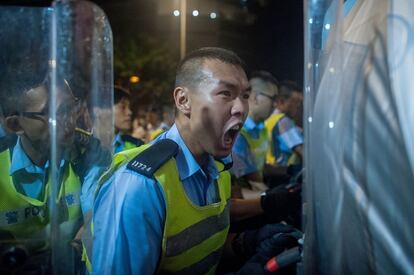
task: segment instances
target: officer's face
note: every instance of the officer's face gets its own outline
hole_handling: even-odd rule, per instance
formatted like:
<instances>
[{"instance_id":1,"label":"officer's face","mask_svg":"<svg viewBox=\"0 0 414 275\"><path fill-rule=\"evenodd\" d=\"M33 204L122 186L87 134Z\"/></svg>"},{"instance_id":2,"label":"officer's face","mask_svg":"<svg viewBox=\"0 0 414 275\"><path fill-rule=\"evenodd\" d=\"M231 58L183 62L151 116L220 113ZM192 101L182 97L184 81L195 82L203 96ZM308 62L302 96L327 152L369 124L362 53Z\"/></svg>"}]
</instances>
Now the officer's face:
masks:
<instances>
[{"instance_id":1,"label":"officer's face","mask_svg":"<svg viewBox=\"0 0 414 275\"><path fill-rule=\"evenodd\" d=\"M24 113L19 119L19 123L22 129L22 133L17 134L21 134L31 142L37 147L44 147L49 148L46 146L49 141L48 116L48 93L47 88L43 85L41 85L28 91L25 95L23 101L24 109Z\"/></svg>"},{"instance_id":2,"label":"officer's face","mask_svg":"<svg viewBox=\"0 0 414 275\"><path fill-rule=\"evenodd\" d=\"M115 126L115 128L119 131L128 132L131 128L131 117L132 113L130 107L130 101L126 98L122 98L118 103L114 105Z\"/></svg>"},{"instance_id":3,"label":"officer's face","mask_svg":"<svg viewBox=\"0 0 414 275\"><path fill-rule=\"evenodd\" d=\"M273 111L274 107L274 102L277 92L277 87L269 83L263 81L257 78L250 79L250 84L252 88L252 95L253 95L250 99L249 103L250 103L251 112L254 112L254 116L260 121L264 121L270 116Z\"/></svg>"},{"instance_id":4,"label":"officer's face","mask_svg":"<svg viewBox=\"0 0 414 275\"><path fill-rule=\"evenodd\" d=\"M49 128L49 121L50 117L49 112L49 93L45 85L41 85L28 91L24 98L24 103L25 109L19 119L22 130L22 134L26 137L37 147L41 146L46 149L50 147ZM79 102L69 93L65 93L58 89L56 100L56 132L58 145L64 146L71 145L74 140L74 134L76 114L79 110Z\"/></svg>"},{"instance_id":5,"label":"officer's face","mask_svg":"<svg viewBox=\"0 0 414 275\"><path fill-rule=\"evenodd\" d=\"M203 73L205 78L195 89L189 93L191 112L189 116L190 120L190 129L193 142L197 143L202 150L216 157L223 157L229 155L238 133L242 126L248 114L248 99L250 95L250 85L244 72L241 67L223 63L217 60L205 60L203 67Z\"/></svg>"}]
</instances>

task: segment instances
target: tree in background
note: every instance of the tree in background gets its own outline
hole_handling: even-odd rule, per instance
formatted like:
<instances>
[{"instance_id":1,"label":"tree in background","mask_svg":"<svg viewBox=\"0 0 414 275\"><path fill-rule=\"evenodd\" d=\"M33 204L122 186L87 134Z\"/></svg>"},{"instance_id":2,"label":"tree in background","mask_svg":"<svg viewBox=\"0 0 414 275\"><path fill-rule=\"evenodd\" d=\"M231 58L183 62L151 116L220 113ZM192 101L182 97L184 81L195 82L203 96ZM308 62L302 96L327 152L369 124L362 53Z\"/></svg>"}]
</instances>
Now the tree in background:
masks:
<instances>
[{"instance_id":1,"label":"tree in background","mask_svg":"<svg viewBox=\"0 0 414 275\"><path fill-rule=\"evenodd\" d=\"M115 41L114 50L114 61L115 83L122 86L127 87L131 90L133 109L141 108L150 109L158 109L162 106L172 104L172 93L174 86L175 73L176 67L179 61L179 53L167 45L162 40L147 34L137 34L132 37L119 39ZM130 76L137 75L141 80L137 83L130 83Z\"/></svg>"}]
</instances>

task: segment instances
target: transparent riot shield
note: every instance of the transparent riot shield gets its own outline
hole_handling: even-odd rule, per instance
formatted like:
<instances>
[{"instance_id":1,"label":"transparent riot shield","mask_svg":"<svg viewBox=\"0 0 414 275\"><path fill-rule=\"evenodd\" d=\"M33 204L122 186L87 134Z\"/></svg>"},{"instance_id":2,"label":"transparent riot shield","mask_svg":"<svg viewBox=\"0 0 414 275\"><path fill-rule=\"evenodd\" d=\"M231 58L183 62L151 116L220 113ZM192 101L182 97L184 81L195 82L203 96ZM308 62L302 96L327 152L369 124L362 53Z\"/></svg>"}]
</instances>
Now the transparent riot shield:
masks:
<instances>
[{"instance_id":1,"label":"transparent riot shield","mask_svg":"<svg viewBox=\"0 0 414 275\"><path fill-rule=\"evenodd\" d=\"M112 101L113 96L112 41L111 29L104 13L96 5L83 1L60 1L47 8L17 7L0 7L1 66L0 89L3 136L0 157L0 182L2 191L0 195L0 274L80 274L84 272L84 265L81 261L82 239L91 240L85 227L89 228L94 195L98 179L111 162L111 142L113 138Z\"/></svg>"},{"instance_id":2,"label":"transparent riot shield","mask_svg":"<svg viewBox=\"0 0 414 275\"><path fill-rule=\"evenodd\" d=\"M414 131L412 126L414 122L412 73L414 69L413 8L408 0L379 1L375 0L307 0L305 4L306 43L305 50L305 81L306 183L306 202L304 262L305 274L414 274L414 236L413 201L411 197L414 192Z\"/></svg>"}]
</instances>

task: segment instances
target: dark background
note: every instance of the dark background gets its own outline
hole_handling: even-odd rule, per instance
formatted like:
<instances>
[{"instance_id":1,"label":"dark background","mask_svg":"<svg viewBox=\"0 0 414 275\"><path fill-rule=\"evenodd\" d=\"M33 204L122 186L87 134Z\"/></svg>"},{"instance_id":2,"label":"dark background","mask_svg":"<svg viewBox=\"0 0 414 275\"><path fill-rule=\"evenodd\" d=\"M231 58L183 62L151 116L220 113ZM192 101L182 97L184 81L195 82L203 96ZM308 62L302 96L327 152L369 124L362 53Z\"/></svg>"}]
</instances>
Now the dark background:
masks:
<instances>
[{"instance_id":1,"label":"dark background","mask_svg":"<svg viewBox=\"0 0 414 275\"><path fill-rule=\"evenodd\" d=\"M204 46L217 46L232 49L242 57L248 66L248 71L259 70L266 70L271 72L280 80L294 80L301 86L303 82L303 0L187 0L188 9L187 24L187 51ZM164 103L165 93L171 93L173 87L174 69L180 58L179 53L179 17L175 17L170 13L160 13L160 6L167 0L95 0L94 2L106 13L112 28L114 40L114 62L115 82L130 89L140 103L150 105L159 102ZM231 18L219 13L217 19L213 20L205 13L197 17L191 16L191 8L203 5L202 1L215 1L220 5L224 4L236 15ZM26 1L2 1L1 4L7 4L31 6L49 6L52 1ZM142 81L136 84L131 84L128 79L132 75L138 75Z\"/></svg>"}]
</instances>

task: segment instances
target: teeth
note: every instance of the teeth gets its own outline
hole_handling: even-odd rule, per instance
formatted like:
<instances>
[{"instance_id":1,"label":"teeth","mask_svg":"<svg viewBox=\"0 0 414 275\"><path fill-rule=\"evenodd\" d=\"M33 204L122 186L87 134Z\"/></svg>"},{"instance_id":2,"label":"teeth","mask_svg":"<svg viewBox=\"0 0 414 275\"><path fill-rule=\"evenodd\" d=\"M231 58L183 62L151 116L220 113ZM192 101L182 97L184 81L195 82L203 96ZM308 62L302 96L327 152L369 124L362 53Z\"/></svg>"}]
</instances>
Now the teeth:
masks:
<instances>
[{"instance_id":1,"label":"teeth","mask_svg":"<svg viewBox=\"0 0 414 275\"><path fill-rule=\"evenodd\" d=\"M236 130L236 131L240 130L240 125L236 125L231 128L232 130Z\"/></svg>"}]
</instances>

